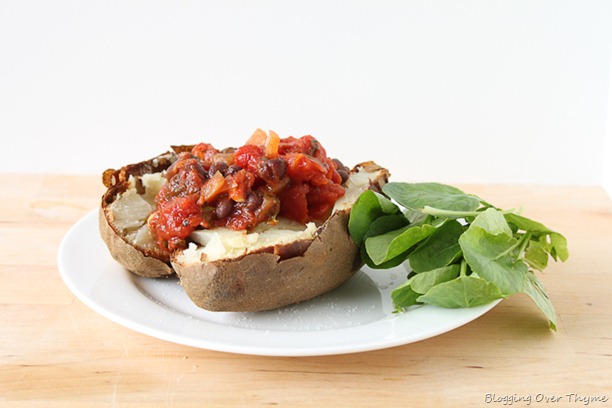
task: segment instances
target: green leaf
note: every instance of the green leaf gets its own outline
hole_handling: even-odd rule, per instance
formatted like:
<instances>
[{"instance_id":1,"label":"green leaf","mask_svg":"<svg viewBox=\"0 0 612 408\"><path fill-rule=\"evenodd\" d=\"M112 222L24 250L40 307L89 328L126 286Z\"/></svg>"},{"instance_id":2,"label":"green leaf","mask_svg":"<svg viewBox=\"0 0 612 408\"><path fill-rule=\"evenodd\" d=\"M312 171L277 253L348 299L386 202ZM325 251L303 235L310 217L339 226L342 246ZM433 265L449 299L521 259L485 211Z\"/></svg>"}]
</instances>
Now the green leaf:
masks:
<instances>
[{"instance_id":1,"label":"green leaf","mask_svg":"<svg viewBox=\"0 0 612 408\"><path fill-rule=\"evenodd\" d=\"M548 228L542 224L538 222L514 213L505 213L504 216L506 220L510 223L514 224L517 228L521 230L534 232L541 233L551 233L552 231Z\"/></svg>"},{"instance_id":2,"label":"green leaf","mask_svg":"<svg viewBox=\"0 0 612 408\"><path fill-rule=\"evenodd\" d=\"M526 248L524 255L523 255L526 262L532 267L536 269L541 271L545 269L548 263L548 259L549 253L548 244L545 236L544 236L537 240L531 240Z\"/></svg>"},{"instance_id":3,"label":"green leaf","mask_svg":"<svg viewBox=\"0 0 612 408\"><path fill-rule=\"evenodd\" d=\"M458 242L459 236L464 232L465 227L455 220L446 220L448 221L439 228L424 242L415 249L408 257L412 270L416 272L422 272L431 270L449 265L461 255L461 249Z\"/></svg>"},{"instance_id":4,"label":"green leaf","mask_svg":"<svg viewBox=\"0 0 612 408\"><path fill-rule=\"evenodd\" d=\"M434 286L425 294L417 298L416 301L447 308L462 308L473 307L487 304L497 299L504 297L496 285L481 278L473 275L468 276L461 276L455 279Z\"/></svg>"},{"instance_id":5,"label":"green leaf","mask_svg":"<svg viewBox=\"0 0 612 408\"><path fill-rule=\"evenodd\" d=\"M528 271L527 265L520 260L515 259L511 252L518 244L517 240L504 234L498 235L490 234L478 226L471 225L458 240L465 258L472 270L482 278L495 284L504 296L523 291L525 276Z\"/></svg>"},{"instance_id":6,"label":"green leaf","mask_svg":"<svg viewBox=\"0 0 612 408\"><path fill-rule=\"evenodd\" d=\"M524 289L524 291L534 302L546 316L549 320L551 329L556 331L557 320L557 316L554 308L544 288L533 273L530 272L527 276L526 283Z\"/></svg>"},{"instance_id":7,"label":"green leaf","mask_svg":"<svg viewBox=\"0 0 612 408\"><path fill-rule=\"evenodd\" d=\"M449 281L459 276L460 270L460 265L457 264L453 265L447 266L424 272L418 273L409 279L410 285L413 290L418 293L423 294L427 293L431 288L441 283Z\"/></svg>"},{"instance_id":8,"label":"green leaf","mask_svg":"<svg viewBox=\"0 0 612 408\"><path fill-rule=\"evenodd\" d=\"M437 209L453 211L475 211L480 205L480 199L474 195L469 195L454 187L437 183L408 183L392 182L383 186L383 192L403 206L409 209L417 210L421 210L426 207L433 207Z\"/></svg>"},{"instance_id":9,"label":"green leaf","mask_svg":"<svg viewBox=\"0 0 612 408\"><path fill-rule=\"evenodd\" d=\"M360 195L354 205L350 213L348 226L350 234L357 245L361 245L365 236L373 221L384 215L392 214L396 214L400 212L399 208L393 203L385 197L380 194L370 190L366 190Z\"/></svg>"},{"instance_id":10,"label":"green leaf","mask_svg":"<svg viewBox=\"0 0 612 408\"><path fill-rule=\"evenodd\" d=\"M389 269L397 266L401 264L407 259L408 251L397 256L387 261L380 264L375 264L371 259L367 253L365 245L360 247L360 251L361 259L365 262L367 266L373 269Z\"/></svg>"},{"instance_id":11,"label":"green leaf","mask_svg":"<svg viewBox=\"0 0 612 408\"><path fill-rule=\"evenodd\" d=\"M516 226L518 229L533 233L535 236L550 235L550 250L549 252L555 261L559 258L563 263L569 258L569 254L566 237L552 230L538 222L522 216L513 213L509 213L504 215L508 222Z\"/></svg>"},{"instance_id":12,"label":"green leaf","mask_svg":"<svg viewBox=\"0 0 612 408\"><path fill-rule=\"evenodd\" d=\"M404 216L408 219L410 224L420 224L430 223L434 217L417 210L405 209L401 212L403 212Z\"/></svg>"},{"instance_id":13,"label":"green leaf","mask_svg":"<svg viewBox=\"0 0 612 408\"><path fill-rule=\"evenodd\" d=\"M391 294L391 297L395 307L396 311L400 311L404 309L419 303L417 299L421 294L414 291L411 287L408 280L401 285L394 289Z\"/></svg>"},{"instance_id":14,"label":"green leaf","mask_svg":"<svg viewBox=\"0 0 612 408\"><path fill-rule=\"evenodd\" d=\"M368 237L365 241L365 246L367 253L374 264L379 265L394 258L408 250L416 244L431 235L437 229L429 224L425 224L421 226L406 226L401 228L378 236Z\"/></svg>"},{"instance_id":15,"label":"green leaf","mask_svg":"<svg viewBox=\"0 0 612 408\"><path fill-rule=\"evenodd\" d=\"M408 224L408 220L401 214L393 214L391 215L383 215L376 219L372 222L364 237L366 239L371 236L376 236L384 234L391 231L396 230L405 226Z\"/></svg>"},{"instance_id":16,"label":"green leaf","mask_svg":"<svg viewBox=\"0 0 612 408\"><path fill-rule=\"evenodd\" d=\"M505 234L509 236L513 235L512 231L502 212L493 208L488 208L475 218L472 224L473 225L481 228L490 234L495 235Z\"/></svg>"},{"instance_id":17,"label":"green leaf","mask_svg":"<svg viewBox=\"0 0 612 408\"><path fill-rule=\"evenodd\" d=\"M562 235L555 232L550 235L551 243L551 256L556 260L557 258L564 262L569 258L569 253L566 238Z\"/></svg>"}]
</instances>

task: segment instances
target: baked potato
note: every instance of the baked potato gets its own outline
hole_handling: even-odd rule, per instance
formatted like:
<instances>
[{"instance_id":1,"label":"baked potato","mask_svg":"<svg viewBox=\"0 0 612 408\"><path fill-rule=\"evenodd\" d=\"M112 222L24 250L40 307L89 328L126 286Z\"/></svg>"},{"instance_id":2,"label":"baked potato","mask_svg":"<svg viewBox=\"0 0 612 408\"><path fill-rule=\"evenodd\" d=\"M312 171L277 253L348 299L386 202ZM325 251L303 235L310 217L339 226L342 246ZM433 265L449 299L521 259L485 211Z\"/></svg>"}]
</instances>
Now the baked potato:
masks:
<instances>
[{"instance_id":1,"label":"baked potato","mask_svg":"<svg viewBox=\"0 0 612 408\"><path fill-rule=\"evenodd\" d=\"M208 145L182 146L148 161L105 172L102 180L108 188L102 199L100 214L100 232L114 259L135 274L146 277L162 277L176 273L189 298L198 306L207 310L249 312L268 310L307 300L334 289L353 275L362 265L357 246L351 238L347 227L350 210L360 193L367 189L380 190L389 177L388 171L372 162L362 163L350 170L338 161L329 159L321 145L312 137L279 139L275 134L257 131L243 148L219 151ZM312 178L306 169L309 165L321 173ZM251 205L255 194L257 206ZM245 177L250 171L254 176Z\"/></svg>"}]
</instances>

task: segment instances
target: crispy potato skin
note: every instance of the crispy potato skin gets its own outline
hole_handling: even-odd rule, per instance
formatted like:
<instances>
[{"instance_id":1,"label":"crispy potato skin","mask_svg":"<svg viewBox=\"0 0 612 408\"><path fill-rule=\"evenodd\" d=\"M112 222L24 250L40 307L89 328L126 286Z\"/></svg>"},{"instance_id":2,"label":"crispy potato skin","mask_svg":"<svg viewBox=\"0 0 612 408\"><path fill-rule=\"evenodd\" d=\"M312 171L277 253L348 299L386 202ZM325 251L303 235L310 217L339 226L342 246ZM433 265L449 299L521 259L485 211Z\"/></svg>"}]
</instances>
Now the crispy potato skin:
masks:
<instances>
[{"instance_id":1,"label":"crispy potato skin","mask_svg":"<svg viewBox=\"0 0 612 408\"><path fill-rule=\"evenodd\" d=\"M352 239L348 231L349 210L335 212L319 229L318 233L309 246L302 245L302 253L285 259L280 258L283 250L265 251L249 254L237 259L222 260L192 264L181 264L174 256L171 262L187 294L196 305L207 310L216 311L253 312L274 309L314 298L337 287L350 278L363 265L358 248ZM381 170L381 175L369 187L374 190L379 190L387 181L389 173L373 163L365 163L361 165L367 171Z\"/></svg>"},{"instance_id":2,"label":"crispy potato skin","mask_svg":"<svg viewBox=\"0 0 612 408\"><path fill-rule=\"evenodd\" d=\"M191 145L181 145L179 146L171 146L172 150L151 159L137 163L124 166L117 170L113 169L108 169L103 172L102 177L102 182L106 187L110 189L115 186L118 186L122 183L128 180L130 176L140 176L153 173L160 172L167 169L177 158L179 153L184 152L189 152L195 146ZM104 198L108 197L108 192L106 193Z\"/></svg>"}]
</instances>

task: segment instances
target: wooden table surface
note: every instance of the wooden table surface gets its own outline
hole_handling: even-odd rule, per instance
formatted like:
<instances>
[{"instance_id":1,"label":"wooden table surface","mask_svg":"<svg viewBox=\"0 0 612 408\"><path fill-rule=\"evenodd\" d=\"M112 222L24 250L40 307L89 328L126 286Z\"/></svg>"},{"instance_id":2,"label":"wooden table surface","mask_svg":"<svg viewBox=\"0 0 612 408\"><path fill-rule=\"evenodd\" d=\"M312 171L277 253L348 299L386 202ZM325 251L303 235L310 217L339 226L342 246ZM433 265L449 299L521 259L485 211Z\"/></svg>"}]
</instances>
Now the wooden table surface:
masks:
<instances>
[{"instance_id":1,"label":"wooden table surface","mask_svg":"<svg viewBox=\"0 0 612 408\"><path fill-rule=\"evenodd\" d=\"M87 407L278 406L359 407L452 406L586 406L612 406L612 264L606 257L612 254L612 203L600 187L462 185L458 186L504 208L523 206L525 215L534 218L568 237L571 256L567 263L554 263L540 276L559 314L558 332L551 332L542 314L525 295L514 295L480 318L451 332L420 342L382 350L354 354L314 357L267 357L231 354L182 346L137 333L104 318L80 302L63 283L56 264L58 245L72 224L97 206L103 189L97 176L17 175L2 174L0 188L0 407Z\"/></svg>"}]
</instances>

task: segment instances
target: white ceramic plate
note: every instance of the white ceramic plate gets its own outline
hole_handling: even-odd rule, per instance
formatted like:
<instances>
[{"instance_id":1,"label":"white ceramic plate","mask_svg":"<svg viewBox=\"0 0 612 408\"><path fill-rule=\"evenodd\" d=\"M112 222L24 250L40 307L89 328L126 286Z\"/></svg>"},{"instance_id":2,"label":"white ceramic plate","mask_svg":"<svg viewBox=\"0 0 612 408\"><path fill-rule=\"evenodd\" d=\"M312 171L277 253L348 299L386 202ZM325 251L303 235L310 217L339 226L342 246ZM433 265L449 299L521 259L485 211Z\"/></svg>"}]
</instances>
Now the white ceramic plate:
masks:
<instances>
[{"instance_id":1,"label":"white ceramic plate","mask_svg":"<svg viewBox=\"0 0 612 408\"><path fill-rule=\"evenodd\" d=\"M195 306L180 287L176 278L156 279L140 278L130 273L113 260L99 235L97 211L93 211L74 225L63 239L58 254L58 264L61 275L68 288L84 303L105 317L132 330L164 340L194 347L227 352L258 355L291 356L306 356L351 353L392 347L426 339L450 331L479 317L494 307L499 301L484 306L467 309L446 309L429 306L420 306L401 314L394 314L389 292L405 280L405 271L401 268L378 271L365 267L338 289L310 301L273 311L253 313L209 312Z\"/></svg>"}]
</instances>

